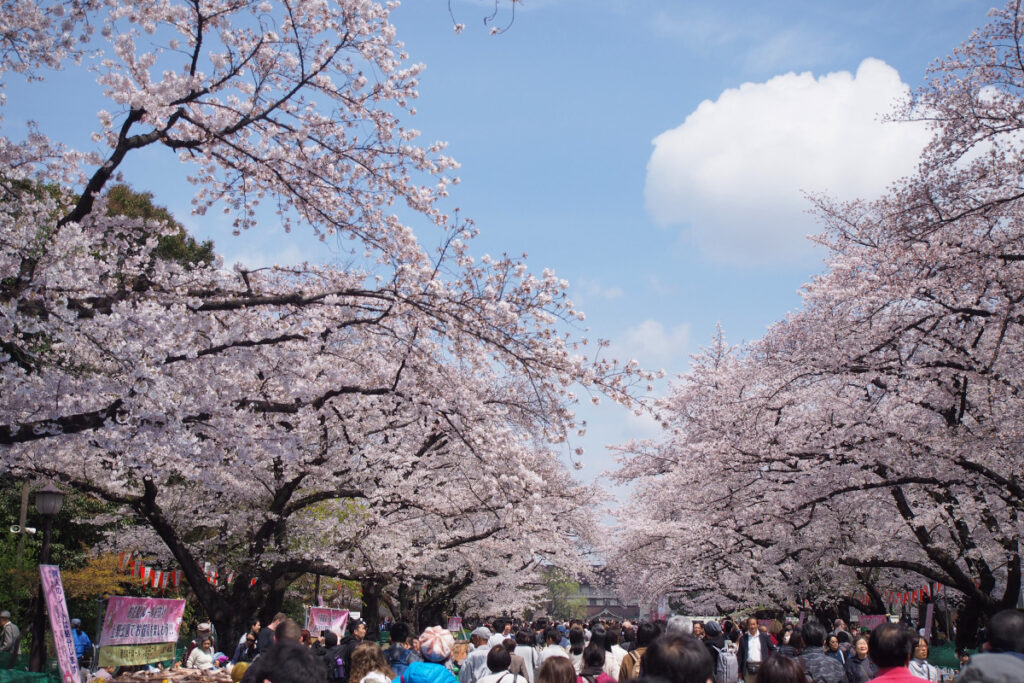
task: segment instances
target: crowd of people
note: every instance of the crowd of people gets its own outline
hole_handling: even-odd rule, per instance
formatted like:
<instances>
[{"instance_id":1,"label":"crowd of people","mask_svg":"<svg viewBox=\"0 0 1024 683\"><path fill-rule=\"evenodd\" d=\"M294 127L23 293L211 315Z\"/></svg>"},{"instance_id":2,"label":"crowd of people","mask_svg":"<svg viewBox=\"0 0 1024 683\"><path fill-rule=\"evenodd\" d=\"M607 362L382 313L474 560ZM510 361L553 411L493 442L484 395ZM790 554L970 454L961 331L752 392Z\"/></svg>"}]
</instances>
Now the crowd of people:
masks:
<instances>
[{"instance_id":1,"label":"crowd of people","mask_svg":"<svg viewBox=\"0 0 1024 683\"><path fill-rule=\"evenodd\" d=\"M942 680L939 670L928 662L928 642L905 624L884 623L868 633L851 634L843 622L837 620L830 629L813 620L768 630L753 617L739 624L729 620L698 622L679 616L657 623L553 621L520 622L499 618L471 630L467 654L457 662L455 635L437 625L416 636L404 622L389 624L390 639L384 647L366 636L366 623L355 619L341 640L330 630L314 636L281 613L264 628L256 620L235 646L233 657L216 656L208 624L202 624L185 657L190 665L230 667L232 679L246 683L623 683L916 683ZM964 662L957 679L966 683L1024 683L1024 610L1006 610L994 616L987 629L983 652Z\"/></svg>"},{"instance_id":2,"label":"crowd of people","mask_svg":"<svg viewBox=\"0 0 1024 683\"><path fill-rule=\"evenodd\" d=\"M388 624L390 638L384 647L367 637L367 623L357 619L350 622L343 638L329 630L314 635L280 612L266 626L254 618L237 642L219 645L209 623L200 623L176 668L229 671L232 680L247 683L626 683L916 683L944 681L941 671L928 662L929 642L905 624L884 623L868 633L851 634L845 623L837 619L830 630L813 619L797 624L774 623L770 629L752 617L738 624L731 620L699 622L679 615L662 622L575 621L557 622L541 619L531 623L499 618L471 629L467 652L458 651L454 634L436 625L417 635L402 621ZM1024 610L1004 610L990 619L982 652L962 661L956 680L966 683L1024 683ZM0 612L0 646L14 639L10 616ZM91 680L109 679L114 673L110 667L97 670ZM84 651L90 646L86 637L80 642Z\"/></svg>"}]
</instances>

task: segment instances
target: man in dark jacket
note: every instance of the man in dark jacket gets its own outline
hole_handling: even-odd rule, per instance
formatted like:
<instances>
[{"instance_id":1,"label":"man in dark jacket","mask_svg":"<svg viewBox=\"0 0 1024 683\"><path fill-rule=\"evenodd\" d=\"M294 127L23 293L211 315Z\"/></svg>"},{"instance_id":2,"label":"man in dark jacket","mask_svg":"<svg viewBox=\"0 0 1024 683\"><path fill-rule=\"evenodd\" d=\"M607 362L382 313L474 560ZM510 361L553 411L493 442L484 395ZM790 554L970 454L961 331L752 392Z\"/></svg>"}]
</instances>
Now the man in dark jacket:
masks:
<instances>
[{"instance_id":1,"label":"man in dark jacket","mask_svg":"<svg viewBox=\"0 0 1024 683\"><path fill-rule=\"evenodd\" d=\"M971 657L970 662L962 671L957 680L969 683L1000 683L1024 680L1024 611L1017 609L1008 609L1000 612L993 616L988 625L988 638L984 646L984 652Z\"/></svg>"},{"instance_id":2,"label":"man in dark jacket","mask_svg":"<svg viewBox=\"0 0 1024 683\"><path fill-rule=\"evenodd\" d=\"M285 639L281 639L265 653L261 654L246 670L242 679L243 683L322 683L327 679L322 665L307 646Z\"/></svg>"},{"instance_id":3,"label":"man in dark jacket","mask_svg":"<svg viewBox=\"0 0 1024 683\"><path fill-rule=\"evenodd\" d=\"M396 622L391 625L390 633L391 639L389 648L385 652L386 660L399 677L411 663L417 661L422 661L422 657L409 647L410 628L405 622Z\"/></svg>"},{"instance_id":4,"label":"man in dark jacket","mask_svg":"<svg viewBox=\"0 0 1024 683\"><path fill-rule=\"evenodd\" d=\"M266 653L274 645L276 638L276 630L282 621L286 619L287 615L279 612L274 616L273 620L257 633L257 644L259 652L262 654Z\"/></svg>"},{"instance_id":5,"label":"man in dark jacket","mask_svg":"<svg viewBox=\"0 0 1024 683\"><path fill-rule=\"evenodd\" d=\"M705 637L703 642L709 653L714 663L715 680L720 680L719 667L724 663L720 661L720 653L725 653L726 665L734 669L738 674L738 663L735 653L730 653L727 648L727 641L721 626L716 621L712 620L707 622L704 626ZM729 672L725 671L721 673L726 677ZM728 682L733 683L735 676Z\"/></svg>"},{"instance_id":6,"label":"man in dark jacket","mask_svg":"<svg viewBox=\"0 0 1024 683\"><path fill-rule=\"evenodd\" d=\"M327 681L332 682L341 680L341 670L338 665L338 661L343 659L343 650L339 643L337 634L331 631L324 633L324 650L321 656L321 660L324 664L327 675Z\"/></svg>"},{"instance_id":7,"label":"man in dark jacket","mask_svg":"<svg viewBox=\"0 0 1024 683\"><path fill-rule=\"evenodd\" d=\"M767 634L760 633L758 622L754 616L747 619L747 631L739 638L737 656L739 669L745 683L754 683L756 676L757 670L775 648Z\"/></svg>"},{"instance_id":8,"label":"man in dark jacket","mask_svg":"<svg viewBox=\"0 0 1024 683\"><path fill-rule=\"evenodd\" d=\"M366 634L367 630L366 623L358 618L349 623L349 633L339 642L338 649L341 654L343 660L344 674L344 681L348 681L351 668L351 655L356 646L362 642Z\"/></svg>"},{"instance_id":9,"label":"man in dark jacket","mask_svg":"<svg viewBox=\"0 0 1024 683\"><path fill-rule=\"evenodd\" d=\"M810 621L805 624L802 632L806 646L800 658L810 679L811 683L844 683L846 676L844 666L836 659L824 654L824 644L827 634L824 626L815 621Z\"/></svg>"}]
</instances>

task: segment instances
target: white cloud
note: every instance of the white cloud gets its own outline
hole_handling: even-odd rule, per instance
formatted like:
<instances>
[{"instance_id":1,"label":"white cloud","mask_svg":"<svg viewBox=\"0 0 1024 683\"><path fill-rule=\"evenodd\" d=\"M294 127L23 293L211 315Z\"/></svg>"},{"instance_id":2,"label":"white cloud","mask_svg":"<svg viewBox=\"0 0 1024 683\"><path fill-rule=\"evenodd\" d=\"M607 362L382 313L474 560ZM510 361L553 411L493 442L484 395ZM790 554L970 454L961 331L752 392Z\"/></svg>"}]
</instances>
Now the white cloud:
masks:
<instances>
[{"instance_id":1,"label":"white cloud","mask_svg":"<svg viewBox=\"0 0 1024 683\"><path fill-rule=\"evenodd\" d=\"M578 306L587 306L594 302L614 302L623 298L624 292L620 287L612 286L606 286L596 279L581 277L572 279L571 284L570 296Z\"/></svg>"},{"instance_id":2,"label":"white cloud","mask_svg":"<svg viewBox=\"0 0 1024 683\"><path fill-rule=\"evenodd\" d=\"M880 121L908 91L895 69L876 59L865 59L854 74L839 72L816 78L810 73L781 75L762 83L748 83L722 93L716 101L703 101L681 126L656 136L648 165L645 195L648 210L659 225L688 224L695 244L713 260L749 264L805 261L813 251L805 236L821 231L807 211L806 193L826 192L841 198L876 197L894 180L913 171L929 135L925 124Z\"/></svg>"},{"instance_id":3,"label":"white cloud","mask_svg":"<svg viewBox=\"0 0 1024 683\"><path fill-rule=\"evenodd\" d=\"M610 352L612 356L624 362L635 358L645 370L665 369L671 374L685 367L688 362L688 348L691 330L689 324L680 324L667 329L663 322L653 319L648 319L628 329L611 344Z\"/></svg>"},{"instance_id":4,"label":"white cloud","mask_svg":"<svg viewBox=\"0 0 1024 683\"><path fill-rule=\"evenodd\" d=\"M648 278L649 285L655 292L661 295L666 296L676 295L679 288L674 284L665 280L657 275L651 274Z\"/></svg>"},{"instance_id":5,"label":"white cloud","mask_svg":"<svg viewBox=\"0 0 1024 683\"><path fill-rule=\"evenodd\" d=\"M303 250L292 244L280 245L267 245L263 249L258 245L236 244L229 244L224 254L224 266L230 268L239 263L247 269L254 269L278 265L294 265L308 261L308 256L304 257ZM242 249L230 249L241 245Z\"/></svg>"},{"instance_id":6,"label":"white cloud","mask_svg":"<svg viewBox=\"0 0 1024 683\"><path fill-rule=\"evenodd\" d=\"M655 34L674 38L696 54L732 54L743 70L761 74L797 66L806 67L821 63L826 55L834 55L843 41L843 37L820 25L794 24L789 13L780 14L777 9L750 6L740 13L721 12L719 7L688 3L678 3L669 10L662 10L652 14L651 25ZM721 48L727 48L728 52L723 53Z\"/></svg>"}]
</instances>

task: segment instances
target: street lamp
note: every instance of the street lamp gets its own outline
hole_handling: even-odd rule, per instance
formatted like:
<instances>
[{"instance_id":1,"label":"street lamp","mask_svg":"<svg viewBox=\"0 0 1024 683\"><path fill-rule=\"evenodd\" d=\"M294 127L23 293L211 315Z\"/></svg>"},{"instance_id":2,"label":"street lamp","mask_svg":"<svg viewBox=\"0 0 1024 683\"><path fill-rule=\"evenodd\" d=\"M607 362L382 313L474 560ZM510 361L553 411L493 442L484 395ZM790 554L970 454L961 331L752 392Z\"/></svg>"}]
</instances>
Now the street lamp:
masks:
<instances>
[{"instance_id":1,"label":"street lamp","mask_svg":"<svg viewBox=\"0 0 1024 683\"><path fill-rule=\"evenodd\" d=\"M35 493L35 504L37 512L44 517L44 529L43 542L39 564L44 565L49 563L50 541L54 518L60 512L65 494L50 483ZM36 597L36 606L29 660L29 670L35 672L43 672L46 651L45 647L44 598L42 592L42 585L41 581Z\"/></svg>"},{"instance_id":2,"label":"street lamp","mask_svg":"<svg viewBox=\"0 0 1024 683\"><path fill-rule=\"evenodd\" d=\"M97 597L97 613L95 631L96 643L93 644L93 648L90 659L90 670L94 672L98 669L98 657L96 657L96 645L99 641L106 607L110 597L109 591L104 591L101 597Z\"/></svg>"}]
</instances>

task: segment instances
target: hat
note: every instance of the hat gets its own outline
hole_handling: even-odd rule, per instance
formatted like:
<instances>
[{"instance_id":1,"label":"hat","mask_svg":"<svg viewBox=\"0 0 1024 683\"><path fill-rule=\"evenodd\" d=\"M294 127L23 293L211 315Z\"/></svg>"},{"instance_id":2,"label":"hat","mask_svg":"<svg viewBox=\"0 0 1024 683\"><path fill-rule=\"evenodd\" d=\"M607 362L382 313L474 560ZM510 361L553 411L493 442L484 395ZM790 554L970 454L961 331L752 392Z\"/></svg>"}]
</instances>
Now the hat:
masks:
<instances>
[{"instance_id":1,"label":"hat","mask_svg":"<svg viewBox=\"0 0 1024 683\"><path fill-rule=\"evenodd\" d=\"M722 633L721 626L717 622L712 620L705 623L703 626L706 634L713 637L716 637Z\"/></svg>"},{"instance_id":2,"label":"hat","mask_svg":"<svg viewBox=\"0 0 1024 683\"><path fill-rule=\"evenodd\" d=\"M203 622L198 624L197 629L198 632L211 632L211 624L207 622Z\"/></svg>"},{"instance_id":3,"label":"hat","mask_svg":"<svg viewBox=\"0 0 1024 683\"><path fill-rule=\"evenodd\" d=\"M454 643L454 639L451 632L439 626L433 626L426 629L420 636L420 647L421 653L426 660L433 662L443 662L451 656Z\"/></svg>"},{"instance_id":4,"label":"hat","mask_svg":"<svg viewBox=\"0 0 1024 683\"><path fill-rule=\"evenodd\" d=\"M484 626L480 626L475 629L470 633L471 637L479 637L488 640L493 636L492 632L488 628Z\"/></svg>"},{"instance_id":5,"label":"hat","mask_svg":"<svg viewBox=\"0 0 1024 683\"><path fill-rule=\"evenodd\" d=\"M0 618L5 618L10 619L11 617L11 613L7 610L2 610L4 611L0 611Z\"/></svg>"},{"instance_id":6,"label":"hat","mask_svg":"<svg viewBox=\"0 0 1024 683\"><path fill-rule=\"evenodd\" d=\"M81 620L78 618L71 618L70 623L73 627L77 626L81 626Z\"/></svg>"}]
</instances>

